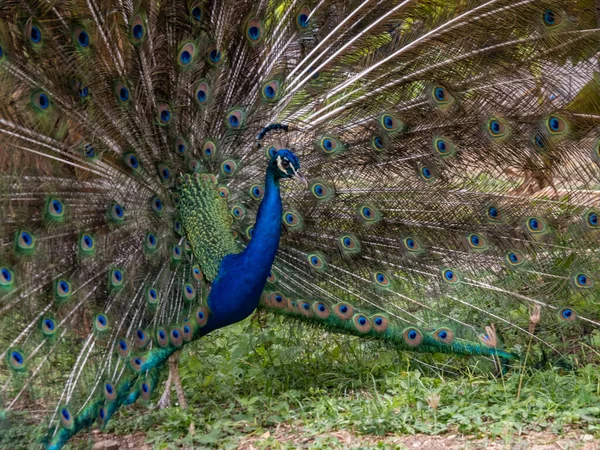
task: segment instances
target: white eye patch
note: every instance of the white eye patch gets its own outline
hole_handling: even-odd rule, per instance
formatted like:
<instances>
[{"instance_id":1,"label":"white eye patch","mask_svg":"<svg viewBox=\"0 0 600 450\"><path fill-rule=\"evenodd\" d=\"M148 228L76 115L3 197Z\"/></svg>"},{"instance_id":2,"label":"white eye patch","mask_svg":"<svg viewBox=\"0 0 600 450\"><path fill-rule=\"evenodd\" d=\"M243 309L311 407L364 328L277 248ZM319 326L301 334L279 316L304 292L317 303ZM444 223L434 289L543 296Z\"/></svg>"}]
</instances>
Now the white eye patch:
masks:
<instances>
[{"instance_id":1,"label":"white eye patch","mask_svg":"<svg viewBox=\"0 0 600 450\"><path fill-rule=\"evenodd\" d=\"M281 156L277 156L277 164L279 169L283 172L287 172L287 170L283 167L282 162L282 158ZM291 165L293 170L294 170L295 173L295 169L293 167L293 165Z\"/></svg>"}]
</instances>

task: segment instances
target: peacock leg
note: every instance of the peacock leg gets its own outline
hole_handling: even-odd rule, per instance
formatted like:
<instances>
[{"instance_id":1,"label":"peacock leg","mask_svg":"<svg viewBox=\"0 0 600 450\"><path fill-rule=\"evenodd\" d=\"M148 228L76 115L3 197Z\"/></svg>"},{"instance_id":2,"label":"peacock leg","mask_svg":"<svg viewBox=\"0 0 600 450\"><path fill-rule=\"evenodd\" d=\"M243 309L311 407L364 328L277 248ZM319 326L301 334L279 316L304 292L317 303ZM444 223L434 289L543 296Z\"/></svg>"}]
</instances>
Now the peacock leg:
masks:
<instances>
[{"instance_id":1,"label":"peacock leg","mask_svg":"<svg viewBox=\"0 0 600 450\"><path fill-rule=\"evenodd\" d=\"M178 399L180 409L187 409L188 406L180 379L178 367L179 357L182 351L178 351L169 357L168 361L169 367L169 374L164 391L158 403L158 409L164 409L170 406L171 390L171 385L174 385Z\"/></svg>"}]
</instances>

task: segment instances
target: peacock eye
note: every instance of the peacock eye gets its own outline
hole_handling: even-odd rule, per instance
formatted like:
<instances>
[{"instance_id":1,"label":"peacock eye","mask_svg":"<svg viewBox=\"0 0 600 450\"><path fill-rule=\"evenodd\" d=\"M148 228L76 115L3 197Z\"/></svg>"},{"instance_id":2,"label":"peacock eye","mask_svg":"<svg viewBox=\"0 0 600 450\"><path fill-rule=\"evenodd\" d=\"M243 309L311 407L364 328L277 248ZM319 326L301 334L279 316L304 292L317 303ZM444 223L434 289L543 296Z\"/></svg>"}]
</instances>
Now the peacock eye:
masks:
<instances>
[{"instance_id":1,"label":"peacock eye","mask_svg":"<svg viewBox=\"0 0 600 450\"><path fill-rule=\"evenodd\" d=\"M290 163L289 160L285 159L283 159L282 162L282 166L286 169L288 169L290 167Z\"/></svg>"}]
</instances>

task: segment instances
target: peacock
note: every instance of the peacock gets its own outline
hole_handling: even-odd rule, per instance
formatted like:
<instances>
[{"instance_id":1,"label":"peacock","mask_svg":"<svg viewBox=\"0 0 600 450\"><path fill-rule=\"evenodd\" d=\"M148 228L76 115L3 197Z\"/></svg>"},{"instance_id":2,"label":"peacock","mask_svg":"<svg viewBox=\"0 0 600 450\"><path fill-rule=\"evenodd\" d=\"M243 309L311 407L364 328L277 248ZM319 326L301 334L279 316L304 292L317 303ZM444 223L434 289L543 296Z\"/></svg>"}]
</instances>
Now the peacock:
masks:
<instances>
[{"instance_id":1,"label":"peacock","mask_svg":"<svg viewBox=\"0 0 600 450\"><path fill-rule=\"evenodd\" d=\"M59 450L79 431L106 424L120 407L152 398L168 360L186 345L250 316L258 307L288 320L384 343L405 352L462 356L467 365L490 359L502 372L524 364L593 361L600 336L599 254L600 220L600 13L594 0L5 0L0 3L0 407L4 418L16 411L41 409L48 413L38 420L49 431L25 444Z\"/></svg>"}]
</instances>

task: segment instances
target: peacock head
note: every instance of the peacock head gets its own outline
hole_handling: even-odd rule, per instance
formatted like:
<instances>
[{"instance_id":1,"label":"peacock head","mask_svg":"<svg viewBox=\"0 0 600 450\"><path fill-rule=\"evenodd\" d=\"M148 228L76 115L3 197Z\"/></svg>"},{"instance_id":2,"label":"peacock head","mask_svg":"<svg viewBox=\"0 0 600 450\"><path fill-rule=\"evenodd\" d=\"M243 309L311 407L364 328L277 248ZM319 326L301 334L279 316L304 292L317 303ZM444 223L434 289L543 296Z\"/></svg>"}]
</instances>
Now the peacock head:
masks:
<instances>
[{"instance_id":1,"label":"peacock head","mask_svg":"<svg viewBox=\"0 0 600 450\"><path fill-rule=\"evenodd\" d=\"M276 179L289 178L294 178L301 182L308 189L308 182L300 171L300 163L298 158L290 149L281 149L276 152L273 155L270 162L270 168L274 170Z\"/></svg>"}]
</instances>

